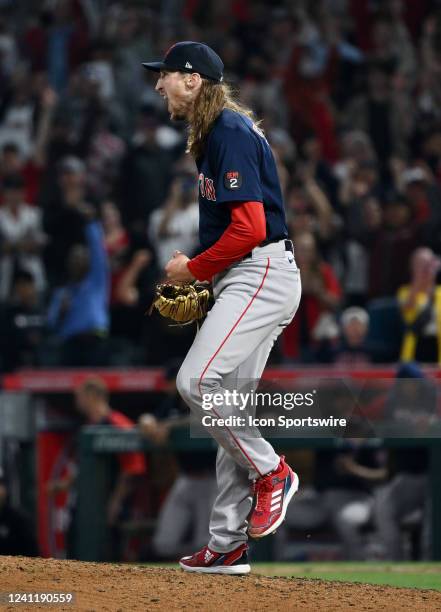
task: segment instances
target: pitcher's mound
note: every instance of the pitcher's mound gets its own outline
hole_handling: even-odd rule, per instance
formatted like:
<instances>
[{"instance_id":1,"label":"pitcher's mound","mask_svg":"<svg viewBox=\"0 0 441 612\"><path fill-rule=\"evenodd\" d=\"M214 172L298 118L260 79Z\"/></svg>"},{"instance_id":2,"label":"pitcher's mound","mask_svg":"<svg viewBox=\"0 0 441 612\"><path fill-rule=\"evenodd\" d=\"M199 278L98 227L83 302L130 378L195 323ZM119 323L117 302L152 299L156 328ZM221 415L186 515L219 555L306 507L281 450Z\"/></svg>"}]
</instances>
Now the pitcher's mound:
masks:
<instances>
[{"instance_id":1,"label":"pitcher's mound","mask_svg":"<svg viewBox=\"0 0 441 612\"><path fill-rule=\"evenodd\" d=\"M407 610L418 611L441 610L441 592L322 581L316 580L258 576L251 574L245 577L189 574L177 569L148 568L135 566L21 557L0 557L0 592L7 593L73 593L76 597L73 605L6 604L0 605L3 610L46 610L119 611L123 612L160 610L164 611L191 610L223 612L228 609L236 612L283 611L294 610L299 611L330 612L348 610L353 612L382 610L389 612Z\"/></svg>"}]
</instances>

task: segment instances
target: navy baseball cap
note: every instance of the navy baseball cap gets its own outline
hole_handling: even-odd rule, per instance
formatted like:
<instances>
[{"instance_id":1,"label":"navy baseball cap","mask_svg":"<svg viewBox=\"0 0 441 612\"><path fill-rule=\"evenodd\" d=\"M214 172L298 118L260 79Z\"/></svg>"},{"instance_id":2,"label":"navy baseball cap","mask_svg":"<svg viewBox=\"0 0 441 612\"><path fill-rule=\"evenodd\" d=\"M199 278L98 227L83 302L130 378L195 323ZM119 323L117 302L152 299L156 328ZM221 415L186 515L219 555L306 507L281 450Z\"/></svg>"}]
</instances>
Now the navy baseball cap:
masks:
<instances>
[{"instance_id":1,"label":"navy baseball cap","mask_svg":"<svg viewBox=\"0 0 441 612\"><path fill-rule=\"evenodd\" d=\"M191 73L199 73L201 76L217 82L222 82L224 65L220 57L216 54L214 50L204 43L189 41L185 41L174 44L167 52L162 62L155 62L141 63L145 68L156 72L165 71L175 71Z\"/></svg>"}]
</instances>

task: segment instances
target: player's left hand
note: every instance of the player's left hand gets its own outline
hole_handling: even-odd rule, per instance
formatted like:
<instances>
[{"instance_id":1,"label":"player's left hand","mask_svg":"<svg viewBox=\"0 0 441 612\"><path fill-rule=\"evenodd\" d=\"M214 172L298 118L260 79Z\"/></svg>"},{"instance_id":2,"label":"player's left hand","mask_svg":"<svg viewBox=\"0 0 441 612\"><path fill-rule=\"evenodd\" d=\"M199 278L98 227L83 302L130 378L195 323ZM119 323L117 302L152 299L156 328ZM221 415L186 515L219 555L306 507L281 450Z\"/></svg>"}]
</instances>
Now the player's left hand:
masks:
<instances>
[{"instance_id":1,"label":"player's left hand","mask_svg":"<svg viewBox=\"0 0 441 612\"><path fill-rule=\"evenodd\" d=\"M165 267L165 271L167 275L168 280L175 282L191 282L195 280L195 277L192 275L187 266L187 262L191 259L179 251L175 251L173 257L169 261Z\"/></svg>"}]
</instances>

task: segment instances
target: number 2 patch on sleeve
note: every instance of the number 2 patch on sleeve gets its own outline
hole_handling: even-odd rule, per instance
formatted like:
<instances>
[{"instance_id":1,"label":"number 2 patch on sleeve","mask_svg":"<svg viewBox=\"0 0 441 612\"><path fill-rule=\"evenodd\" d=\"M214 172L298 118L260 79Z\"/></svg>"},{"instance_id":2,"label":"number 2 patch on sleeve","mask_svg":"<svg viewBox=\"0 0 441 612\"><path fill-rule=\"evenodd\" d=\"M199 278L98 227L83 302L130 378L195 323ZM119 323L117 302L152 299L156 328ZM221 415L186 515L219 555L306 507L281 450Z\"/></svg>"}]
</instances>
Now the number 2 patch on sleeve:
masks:
<instances>
[{"instance_id":1,"label":"number 2 patch on sleeve","mask_svg":"<svg viewBox=\"0 0 441 612\"><path fill-rule=\"evenodd\" d=\"M235 190L240 188L242 184L242 177L238 171L229 171L224 174L224 187L229 190Z\"/></svg>"}]
</instances>

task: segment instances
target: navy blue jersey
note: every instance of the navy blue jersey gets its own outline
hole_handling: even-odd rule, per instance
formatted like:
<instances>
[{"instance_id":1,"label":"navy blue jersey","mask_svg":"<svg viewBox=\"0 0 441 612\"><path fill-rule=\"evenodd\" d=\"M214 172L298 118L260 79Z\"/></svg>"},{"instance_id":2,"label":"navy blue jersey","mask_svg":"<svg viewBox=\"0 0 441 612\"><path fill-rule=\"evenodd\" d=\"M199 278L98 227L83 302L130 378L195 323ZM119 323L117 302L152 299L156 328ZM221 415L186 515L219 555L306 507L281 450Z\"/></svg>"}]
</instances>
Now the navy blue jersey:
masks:
<instances>
[{"instance_id":1,"label":"navy blue jersey","mask_svg":"<svg viewBox=\"0 0 441 612\"><path fill-rule=\"evenodd\" d=\"M225 108L215 122L207 138L203 156L197 160L199 176L199 207L200 211L199 230L200 242L205 251L219 239L230 223L231 219L230 208L224 204L229 202L256 201L263 203L266 219L266 241L282 239L288 236L284 207L275 161L270 147L261 130L248 117Z\"/></svg>"}]
</instances>

